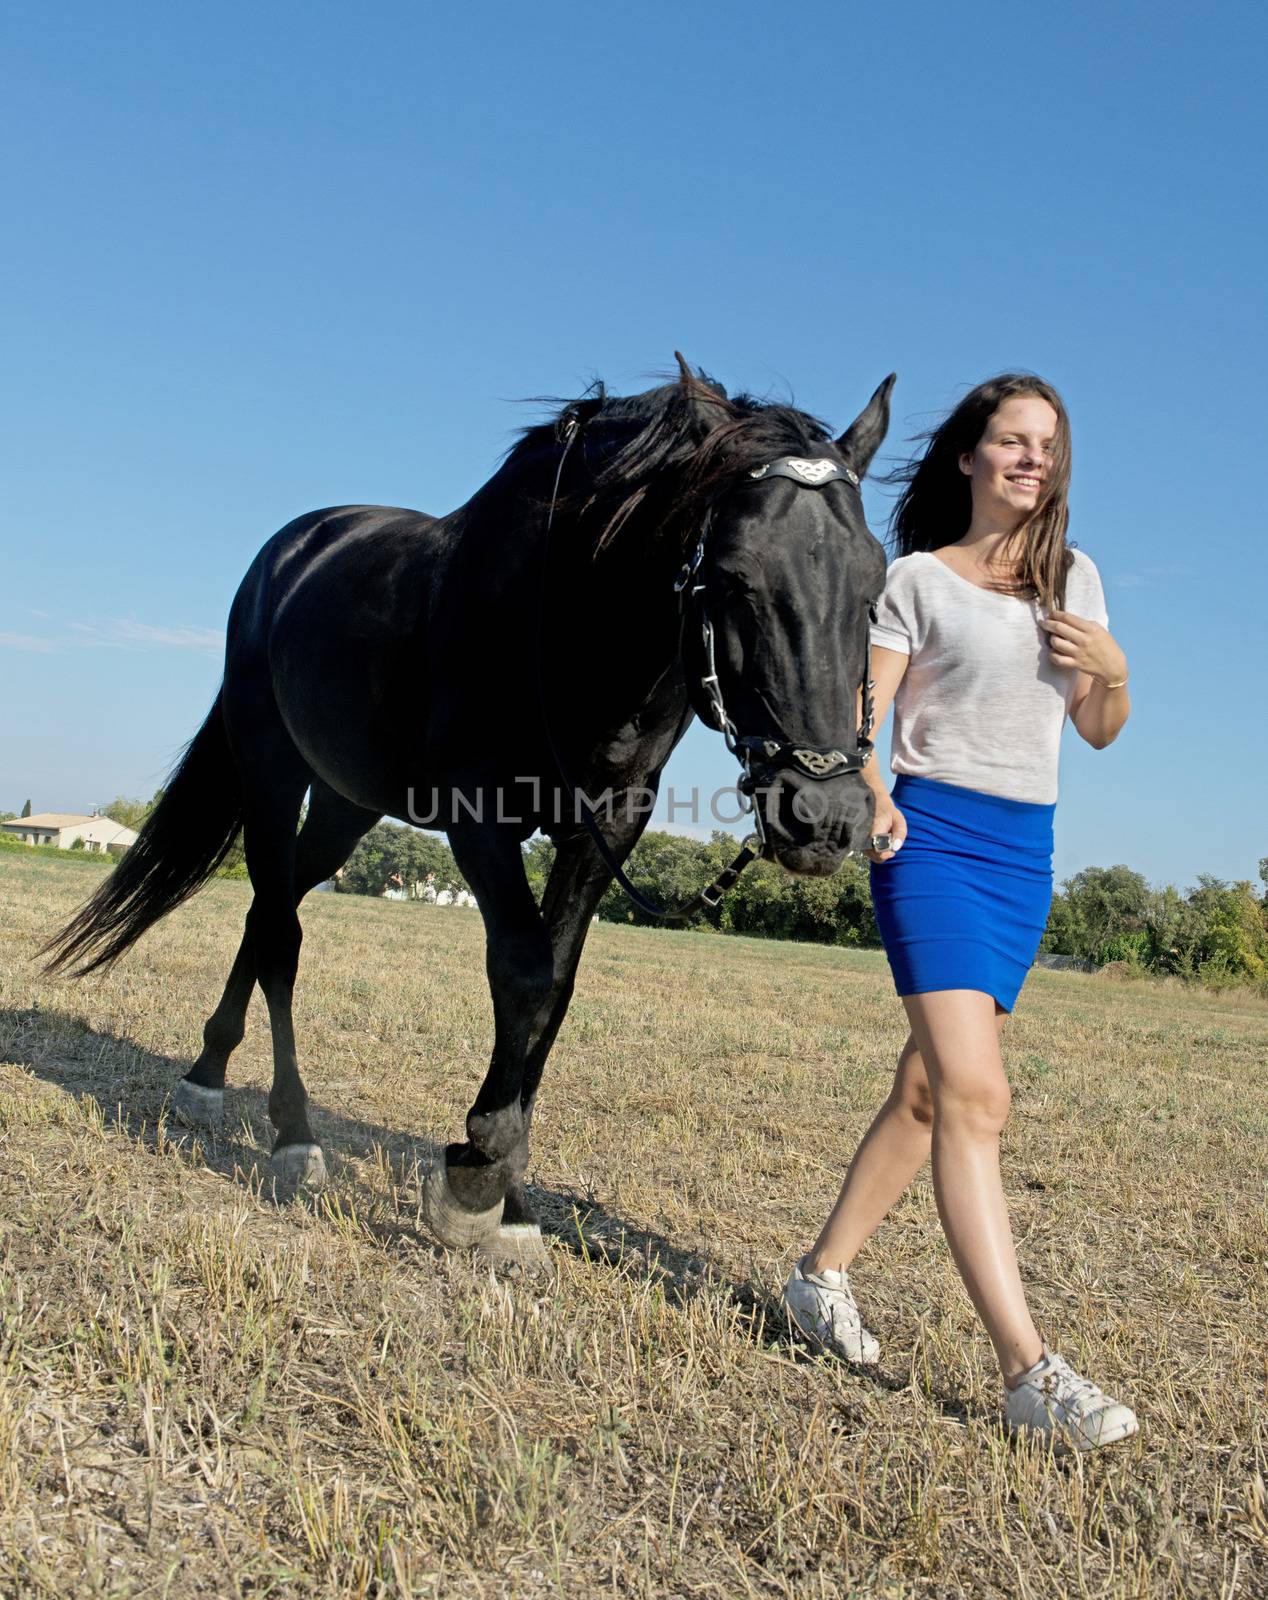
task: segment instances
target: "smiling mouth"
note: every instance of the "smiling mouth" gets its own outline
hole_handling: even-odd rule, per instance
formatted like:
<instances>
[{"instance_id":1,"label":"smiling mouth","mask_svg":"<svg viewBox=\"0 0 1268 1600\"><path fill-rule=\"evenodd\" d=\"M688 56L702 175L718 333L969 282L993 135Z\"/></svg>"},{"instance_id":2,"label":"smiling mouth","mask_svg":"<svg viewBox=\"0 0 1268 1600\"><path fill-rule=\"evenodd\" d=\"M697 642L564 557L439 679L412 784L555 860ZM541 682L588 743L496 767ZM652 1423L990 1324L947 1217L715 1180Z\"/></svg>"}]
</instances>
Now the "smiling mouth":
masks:
<instances>
[{"instance_id":1,"label":"smiling mouth","mask_svg":"<svg viewBox=\"0 0 1268 1600\"><path fill-rule=\"evenodd\" d=\"M1019 487L1027 489L1039 489L1041 485L1041 480L1035 477L1024 475L1019 475L1015 476L1011 476L1007 479Z\"/></svg>"}]
</instances>

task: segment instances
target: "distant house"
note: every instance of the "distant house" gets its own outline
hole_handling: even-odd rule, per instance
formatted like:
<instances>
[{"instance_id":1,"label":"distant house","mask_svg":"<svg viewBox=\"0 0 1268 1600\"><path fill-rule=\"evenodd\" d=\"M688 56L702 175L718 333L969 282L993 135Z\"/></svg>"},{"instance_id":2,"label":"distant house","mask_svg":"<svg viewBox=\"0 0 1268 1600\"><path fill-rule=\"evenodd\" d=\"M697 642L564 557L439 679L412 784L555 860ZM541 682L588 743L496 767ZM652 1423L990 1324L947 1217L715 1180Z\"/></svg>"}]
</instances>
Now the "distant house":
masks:
<instances>
[{"instance_id":1,"label":"distant house","mask_svg":"<svg viewBox=\"0 0 1268 1600\"><path fill-rule=\"evenodd\" d=\"M103 852L109 847L130 847L139 836L136 832L105 817L50 813L41 813L0 823L0 828L8 835L28 844L52 845L67 849L82 839L84 851Z\"/></svg>"}]
</instances>

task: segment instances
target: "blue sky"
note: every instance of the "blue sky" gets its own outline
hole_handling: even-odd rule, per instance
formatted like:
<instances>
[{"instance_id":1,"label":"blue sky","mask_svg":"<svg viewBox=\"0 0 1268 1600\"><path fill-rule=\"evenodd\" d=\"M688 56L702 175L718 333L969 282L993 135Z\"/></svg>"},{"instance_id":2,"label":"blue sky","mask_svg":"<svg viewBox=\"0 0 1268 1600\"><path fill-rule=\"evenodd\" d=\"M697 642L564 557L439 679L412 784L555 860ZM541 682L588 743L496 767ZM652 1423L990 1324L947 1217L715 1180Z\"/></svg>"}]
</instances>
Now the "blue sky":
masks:
<instances>
[{"instance_id":1,"label":"blue sky","mask_svg":"<svg viewBox=\"0 0 1268 1600\"><path fill-rule=\"evenodd\" d=\"M268 4L90 6L72 3L9 12L1 126L6 162L0 536L0 808L68 809L152 791L214 696L227 603L254 551L279 525L312 506L362 500L449 510L482 483L525 415L518 396L577 392L598 373L616 390L641 387L681 349L731 387L786 397L844 426L890 369L899 371L890 453L980 377L1014 365L1041 371L1065 392L1076 432L1072 535L1102 568L1114 630L1131 659L1136 713L1118 745L1098 755L1066 733L1057 872L1124 861L1157 880L1252 876L1266 853L1264 606L1268 591L1261 484L1265 350L1262 65L1268 29L1261 8L1072 3L1046 12L994 4L806 5L787 15L758 4ZM733 774L719 739L695 727L674 758L667 781L711 789ZM890 499L868 489L873 528L881 532Z\"/></svg>"}]
</instances>

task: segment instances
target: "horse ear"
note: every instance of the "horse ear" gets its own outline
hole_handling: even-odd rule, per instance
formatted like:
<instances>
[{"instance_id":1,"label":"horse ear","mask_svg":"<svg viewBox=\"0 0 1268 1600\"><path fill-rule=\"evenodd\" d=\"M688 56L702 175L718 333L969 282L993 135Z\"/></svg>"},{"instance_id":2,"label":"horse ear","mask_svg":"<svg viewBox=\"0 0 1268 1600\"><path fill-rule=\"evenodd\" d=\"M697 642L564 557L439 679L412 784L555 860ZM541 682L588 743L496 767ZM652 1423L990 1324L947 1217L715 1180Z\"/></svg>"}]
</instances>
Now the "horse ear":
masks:
<instances>
[{"instance_id":1,"label":"horse ear","mask_svg":"<svg viewBox=\"0 0 1268 1600\"><path fill-rule=\"evenodd\" d=\"M679 370L679 390L705 427L715 426L718 420L715 408L720 407L729 412L728 395L723 385L701 370L693 371L680 352L675 350L674 354Z\"/></svg>"},{"instance_id":2,"label":"horse ear","mask_svg":"<svg viewBox=\"0 0 1268 1600\"><path fill-rule=\"evenodd\" d=\"M878 387L862 412L836 442L839 450L860 478L864 476L888 430L890 397L897 375L891 373Z\"/></svg>"}]
</instances>

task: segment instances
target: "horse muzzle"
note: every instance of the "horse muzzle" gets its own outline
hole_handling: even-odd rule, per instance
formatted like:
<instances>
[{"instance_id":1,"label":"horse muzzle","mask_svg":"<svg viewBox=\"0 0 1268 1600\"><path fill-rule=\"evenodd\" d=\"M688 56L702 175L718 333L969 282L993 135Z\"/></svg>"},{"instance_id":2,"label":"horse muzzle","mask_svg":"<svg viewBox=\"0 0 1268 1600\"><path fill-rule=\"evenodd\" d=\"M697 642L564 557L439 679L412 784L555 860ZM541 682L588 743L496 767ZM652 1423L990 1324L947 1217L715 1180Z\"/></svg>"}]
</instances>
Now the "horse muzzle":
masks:
<instances>
[{"instance_id":1,"label":"horse muzzle","mask_svg":"<svg viewBox=\"0 0 1268 1600\"><path fill-rule=\"evenodd\" d=\"M751 769L739 786L760 810L766 838L766 854L790 872L808 876L825 876L837 871L847 853L866 849L875 805L870 790L862 778L859 765L854 764L830 777L819 777L804 763L780 763Z\"/></svg>"}]
</instances>

